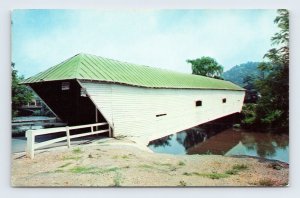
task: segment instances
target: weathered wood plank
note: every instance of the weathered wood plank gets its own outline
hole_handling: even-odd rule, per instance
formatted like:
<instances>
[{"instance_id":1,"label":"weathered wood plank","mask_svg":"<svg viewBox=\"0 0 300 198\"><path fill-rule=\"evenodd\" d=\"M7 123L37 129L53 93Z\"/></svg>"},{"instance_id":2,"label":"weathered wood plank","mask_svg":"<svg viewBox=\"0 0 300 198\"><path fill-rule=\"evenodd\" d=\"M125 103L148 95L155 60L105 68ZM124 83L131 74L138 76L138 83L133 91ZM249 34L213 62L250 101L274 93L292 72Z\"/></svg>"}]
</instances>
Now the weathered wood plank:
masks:
<instances>
[{"instance_id":1,"label":"weathered wood plank","mask_svg":"<svg viewBox=\"0 0 300 198\"><path fill-rule=\"evenodd\" d=\"M102 130L91 132L80 134L78 134L70 136L71 139L82 137L90 135L92 135L108 132L109 131L107 128L106 130Z\"/></svg>"}]
</instances>

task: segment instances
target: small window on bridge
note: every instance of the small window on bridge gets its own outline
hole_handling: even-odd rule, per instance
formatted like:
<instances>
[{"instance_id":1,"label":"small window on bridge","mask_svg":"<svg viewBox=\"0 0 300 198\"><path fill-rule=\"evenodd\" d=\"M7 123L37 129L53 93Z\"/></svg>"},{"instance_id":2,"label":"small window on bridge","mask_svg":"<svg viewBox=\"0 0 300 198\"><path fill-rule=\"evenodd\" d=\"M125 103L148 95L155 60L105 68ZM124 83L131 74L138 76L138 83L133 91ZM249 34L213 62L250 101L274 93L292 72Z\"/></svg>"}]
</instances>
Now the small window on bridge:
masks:
<instances>
[{"instance_id":1,"label":"small window on bridge","mask_svg":"<svg viewBox=\"0 0 300 198\"><path fill-rule=\"evenodd\" d=\"M223 98L222 101L222 103L226 103L226 98Z\"/></svg>"},{"instance_id":2,"label":"small window on bridge","mask_svg":"<svg viewBox=\"0 0 300 198\"><path fill-rule=\"evenodd\" d=\"M87 92L85 88L81 88L81 92L80 93L81 97L87 97Z\"/></svg>"},{"instance_id":3,"label":"small window on bridge","mask_svg":"<svg viewBox=\"0 0 300 198\"><path fill-rule=\"evenodd\" d=\"M70 88L70 83L68 82L62 82L61 90L62 88L63 92L65 90L69 90Z\"/></svg>"},{"instance_id":4,"label":"small window on bridge","mask_svg":"<svg viewBox=\"0 0 300 198\"><path fill-rule=\"evenodd\" d=\"M199 100L195 102L196 107L201 106L202 106L202 102L203 101Z\"/></svg>"},{"instance_id":5,"label":"small window on bridge","mask_svg":"<svg viewBox=\"0 0 300 198\"><path fill-rule=\"evenodd\" d=\"M157 114L156 117L166 116L168 114Z\"/></svg>"}]
</instances>

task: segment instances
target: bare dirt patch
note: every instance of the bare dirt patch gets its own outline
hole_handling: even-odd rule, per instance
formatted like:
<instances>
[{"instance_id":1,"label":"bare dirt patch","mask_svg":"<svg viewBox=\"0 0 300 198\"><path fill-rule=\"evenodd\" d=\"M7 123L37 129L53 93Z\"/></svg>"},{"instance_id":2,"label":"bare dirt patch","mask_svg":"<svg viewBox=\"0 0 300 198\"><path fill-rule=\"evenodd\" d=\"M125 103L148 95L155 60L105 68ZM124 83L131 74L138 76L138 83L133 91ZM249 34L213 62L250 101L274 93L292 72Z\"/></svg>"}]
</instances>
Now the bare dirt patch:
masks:
<instances>
[{"instance_id":1,"label":"bare dirt patch","mask_svg":"<svg viewBox=\"0 0 300 198\"><path fill-rule=\"evenodd\" d=\"M71 149L63 149L51 150L37 153L34 159L32 160L21 154L13 154L11 184L16 187L33 186L98 186L102 187L113 186L194 186L286 186L288 183L288 164L245 157L240 158L234 157L227 157L216 155L175 155L151 153L126 144L116 144L102 143L98 144L75 147Z\"/></svg>"}]
</instances>

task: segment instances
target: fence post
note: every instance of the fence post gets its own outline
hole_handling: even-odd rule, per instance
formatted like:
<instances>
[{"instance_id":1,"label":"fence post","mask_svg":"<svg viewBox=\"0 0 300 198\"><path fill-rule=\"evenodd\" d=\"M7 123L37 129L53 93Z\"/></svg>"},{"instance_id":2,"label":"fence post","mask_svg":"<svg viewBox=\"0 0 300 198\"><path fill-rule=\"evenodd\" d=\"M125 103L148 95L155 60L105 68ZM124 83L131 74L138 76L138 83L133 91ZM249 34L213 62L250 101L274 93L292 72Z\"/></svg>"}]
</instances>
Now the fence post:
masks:
<instances>
[{"instance_id":1,"label":"fence post","mask_svg":"<svg viewBox=\"0 0 300 198\"><path fill-rule=\"evenodd\" d=\"M35 139L35 135L34 135L32 130L27 130L26 133L27 142L26 149L26 155L32 159L34 158L34 147Z\"/></svg>"},{"instance_id":2,"label":"fence post","mask_svg":"<svg viewBox=\"0 0 300 198\"><path fill-rule=\"evenodd\" d=\"M67 145L69 149L71 147L70 136L70 131L68 126L66 126L66 131L67 141Z\"/></svg>"},{"instance_id":3,"label":"fence post","mask_svg":"<svg viewBox=\"0 0 300 198\"><path fill-rule=\"evenodd\" d=\"M108 125L109 127L109 137L112 137L112 133L110 125Z\"/></svg>"}]
</instances>

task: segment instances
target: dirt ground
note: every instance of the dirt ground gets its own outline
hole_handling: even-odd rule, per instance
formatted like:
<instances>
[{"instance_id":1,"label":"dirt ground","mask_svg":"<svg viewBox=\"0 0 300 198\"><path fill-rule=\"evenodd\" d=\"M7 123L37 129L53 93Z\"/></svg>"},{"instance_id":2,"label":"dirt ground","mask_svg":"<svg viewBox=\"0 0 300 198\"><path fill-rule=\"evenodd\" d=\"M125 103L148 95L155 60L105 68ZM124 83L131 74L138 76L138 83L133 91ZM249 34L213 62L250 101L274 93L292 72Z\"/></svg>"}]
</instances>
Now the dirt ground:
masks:
<instances>
[{"instance_id":1,"label":"dirt ground","mask_svg":"<svg viewBox=\"0 0 300 198\"><path fill-rule=\"evenodd\" d=\"M85 187L134 186L182 186L180 187L189 186L284 186L288 185L288 179L289 165L281 162L264 160L247 157L228 157L216 155L179 155L161 154L148 152L128 143L123 144L121 140L111 140L105 143L101 142L90 145L83 145L70 148L50 149L36 152L35 158L32 160L26 157L24 153L12 154L11 186L22 187L28 186L37 187L47 186L74 187Z\"/></svg>"}]
</instances>

